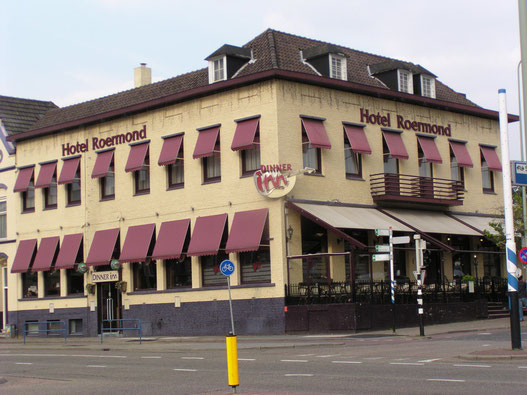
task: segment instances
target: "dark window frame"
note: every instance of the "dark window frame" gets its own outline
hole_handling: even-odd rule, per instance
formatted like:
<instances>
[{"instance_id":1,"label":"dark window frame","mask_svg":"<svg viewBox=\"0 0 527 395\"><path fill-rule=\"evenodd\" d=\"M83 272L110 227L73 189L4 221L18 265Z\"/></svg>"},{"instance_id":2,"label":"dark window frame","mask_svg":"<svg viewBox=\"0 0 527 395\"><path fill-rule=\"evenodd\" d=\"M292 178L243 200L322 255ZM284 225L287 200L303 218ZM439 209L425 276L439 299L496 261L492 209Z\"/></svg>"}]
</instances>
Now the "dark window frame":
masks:
<instances>
[{"instance_id":1,"label":"dark window frame","mask_svg":"<svg viewBox=\"0 0 527 395\"><path fill-rule=\"evenodd\" d=\"M258 131L255 136L253 148L241 150L242 177L252 176L255 171L259 170L261 163L261 158L260 141ZM247 163L247 155L248 151L253 151L253 149L256 154L258 158L257 163L258 161L258 166L253 169L249 169Z\"/></svg>"},{"instance_id":2,"label":"dark window frame","mask_svg":"<svg viewBox=\"0 0 527 395\"><path fill-rule=\"evenodd\" d=\"M184 157L183 144L181 144L180 150L177 158L175 162L167 165L166 167L167 177L167 190L184 188L185 181L184 172ZM181 182L172 182L172 175L175 179L178 172L181 172L182 177L183 181Z\"/></svg>"},{"instance_id":3,"label":"dark window frame","mask_svg":"<svg viewBox=\"0 0 527 395\"><path fill-rule=\"evenodd\" d=\"M321 148L317 147L312 147L307 135L304 130L302 133L302 152L303 166L304 168L309 167L306 163L306 156L309 150L313 150L316 154L316 166L313 173L309 173L312 175L322 175L322 171Z\"/></svg>"},{"instance_id":4,"label":"dark window frame","mask_svg":"<svg viewBox=\"0 0 527 395\"><path fill-rule=\"evenodd\" d=\"M361 153L355 152L352 147L345 132L344 135L344 142L345 164L346 179L362 179L362 157ZM352 160L352 156L356 156L356 161L358 170L357 173L349 173L346 165L349 160ZM348 152L351 152L351 157L347 157Z\"/></svg>"},{"instance_id":5,"label":"dark window frame","mask_svg":"<svg viewBox=\"0 0 527 395\"><path fill-rule=\"evenodd\" d=\"M210 183L221 182L221 154L220 149L219 136L212 155L207 157L203 157L203 183ZM207 171L211 164L211 160L217 160L219 164L219 176L207 177Z\"/></svg>"},{"instance_id":6,"label":"dark window frame","mask_svg":"<svg viewBox=\"0 0 527 395\"><path fill-rule=\"evenodd\" d=\"M103 201L110 200L114 200L115 198L115 175L114 158L112 158L112 160L109 166L107 175L101 178L100 179L101 200ZM113 194L108 194L106 193L106 189L110 182L110 179L113 184Z\"/></svg>"},{"instance_id":7,"label":"dark window frame","mask_svg":"<svg viewBox=\"0 0 527 395\"><path fill-rule=\"evenodd\" d=\"M482 187L483 193L485 193L494 194L495 192L494 171L490 170L486 161L482 155L481 157L481 167L482 183ZM488 173L488 179L490 186L491 187L485 187L484 181L485 173Z\"/></svg>"},{"instance_id":8,"label":"dark window frame","mask_svg":"<svg viewBox=\"0 0 527 395\"><path fill-rule=\"evenodd\" d=\"M184 257L186 258L164 260L165 268L165 283L166 289L191 288L192 286L192 266L191 257Z\"/></svg>"},{"instance_id":9,"label":"dark window frame","mask_svg":"<svg viewBox=\"0 0 527 395\"><path fill-rule=\"evenodd\" d=\"M22 192L22 213L30 213L35 212L35 197L34 178L32 177L29 182L28 186L26 190ZM28 204L31 200L32 202L32 206L28 205Z\"/></svg>"},{"instance_id":10,"label":"dark window frame","mask_svg":"<svg viewBox=\"0 0 527 395\"><path fill-rule=\"evenodd\" d=\"M80 169L78 167L77 169L74 178L71 183L67 183L67 206L76 206L81 204L82 200L81 187ZM73 187L77 185L78 185L78 190L79 198L77 199L73 199L73 194L77 191L73 189L75 188Z\"/></svg>"},{"instance_id":11,"label":"dark window frame","mask_svg":"<svg viewBox=\"0 0 527 395\"><path fill-rule=\"evenodd\" d=\"M44 199L44 209L47 210L55 209L59 206L57 205L58 199L58 188L57 183L56 170L52 177L50 184L50 186L43 189ZM55 192L55 203L49 203L52 188Z\"/></svg>"},{"instance_id":12,"label":"dark window frame","mask_svg":"<svg viewBox=\"0 0 527 395\"><path fill-rule=\"evenodd\" d=\"M143 166L138 170L134 171L134 195L142 195L150 193L150 164L149 149L148 147ZM144 188L139 188L140 176L141 174L145 174L145 182L148 186Z\"/></svg>"}]
</instances>

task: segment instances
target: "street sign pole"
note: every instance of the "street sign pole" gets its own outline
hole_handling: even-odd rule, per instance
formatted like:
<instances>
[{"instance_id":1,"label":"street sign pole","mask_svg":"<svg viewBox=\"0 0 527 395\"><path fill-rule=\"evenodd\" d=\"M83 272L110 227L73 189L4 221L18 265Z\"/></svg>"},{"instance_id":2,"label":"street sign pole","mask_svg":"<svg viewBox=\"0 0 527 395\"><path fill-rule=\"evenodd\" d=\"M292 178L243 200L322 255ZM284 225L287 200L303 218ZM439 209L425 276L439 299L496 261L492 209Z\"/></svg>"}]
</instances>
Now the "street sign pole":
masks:
<instances>
[{"instance_id":1,"label":"street sign pole","mask_svg":"<svg viewBox=\"0 0 527 395\"><path fill-rule=\"evenodd\" d=\"M231 325L232 330L226 337L227 358L228 378L228 382L235 394L236 392L236 388L239 384L238 358L237 349L237 338L235 334L232 305L232 301L230 285L230 277L233 273L235 269L234 263L229 260L223 260L220 265L220 272L227 278Z\"/></svg>"},{"instance_id":2,"label":"street sign pole","mask_svg":"<svg viewBox=\"0 0 527 395\"><path fill-rule=\"evenodd\" d=\"M394 265L393 242L393 232L391 226L389 229L389 245L390 253L389 251L390 259L390 274L391 294L391 298L393 317L393 333L397 332L396 331L396 324L395 301L395 286L394 269Z\"/></svg>"},{"instance_id":3,"label":"street sign pole","mask_svg":"<svg viewBox=\"0 0 527 395\"><path fill-rule=\"evenodd\" d=\"M420 234L414 235L416 255L416 279L418 288L417 291L418 315L419 320L420 332L420 336L425 336L424 327L424 313L422 293L422 282L423 251L424 247L422 245L427 243L423 240L422 240Z\"/></svg>"}]
</instances>

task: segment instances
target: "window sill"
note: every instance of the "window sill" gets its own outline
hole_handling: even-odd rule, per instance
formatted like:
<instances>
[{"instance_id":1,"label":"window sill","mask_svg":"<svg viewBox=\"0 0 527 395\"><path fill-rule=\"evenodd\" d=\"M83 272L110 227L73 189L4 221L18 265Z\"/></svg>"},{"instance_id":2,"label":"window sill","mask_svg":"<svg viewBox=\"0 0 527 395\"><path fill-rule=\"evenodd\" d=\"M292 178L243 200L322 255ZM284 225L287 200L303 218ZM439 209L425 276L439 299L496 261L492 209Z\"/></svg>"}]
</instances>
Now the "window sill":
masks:
<instances>
[{"instance_id":1,"label":"window sill","mask_svg":"<svg viewBox=\"0 0 527 395\"><path fill-rule=\"evenodd\" d=\"M355 175L346 174L346 179L351 180L365 181L364 178L361 177L363 176Z\"/></svg>"},{"instance_id":2,"label":"window sill","mask_svg":"<svg viewBox=\"0 0 527 395\"><path fill-rule=\"evenodd\" d=\"M489 190L483 189L483 193L486 194L492 195L496 195L495 191L493 190Z\"/></svg>"},{"instance_id":3,"label":"window sill","mask_svg":"<svg viewBox=\"0 0 527 395\"><path fill-rule=\"evenodd\" d=\"M107 195L109 196L101 197L99 201L101 202L106 201L110 201L115 200L115 195Z\"/></svg>"},{"instance_id":4,"label":"window sill","mask_svg":"<svg viewBox=\"0 0 527 395\"><path fill-rule=\"evenodd\" d=\"M254 170L254 171L243 173L242 174L240 177L241 178L246 178L253 177L255 172L258 170Z\"/></svg>"},{"instance_id":5,"label":"window sill","mask_svg":"<svg viewBox=\"0 0 527 395\"><path fill-rule=\"evenodd\" d=\"M48 206L43 209L43 211L48 211L57 209L57 205L53 205L55 206Z\"/></svg>"},{"instance_id":6,"label":"window sill","mask_svg":"<svg viewBox=\"0 0 527 395\"><path fill-rule=\"evenodd\" d=\"M173 190L182 189L184 188L184 184L177 184L169 186L168 186L166 190L168 191Z\"/></svg>"},{"instance_id":7,"label":"window sill","mask_svg":"<svg viewBox=\"0 0 527 395\"><path fill-rule=\"evenodd\" d=\"M216 183L220 183L221 181L221 177L219 178L213 179L209 179L202 182L202 185L212 184Z\"/></svg>"},{"instance_id":8,"label":"window sill","mask_svg":"<svg viewBox=\"0 0 527 395\"><path fill-rule=\"evenodd\" d=\"M203 286L200 288L173 288L165 290L141 290L126 293L129 295L137 295L152 294L167 293L190 292L195 292L215 290L222 290L227 289L227 285L220 285L222 286L214 285L209 286ZM271 287L275 287L275 283L251 283L249 284L244 284L235 286L231 286L231 290L232 289L240 288L238 289L250 288Z\"/></svg>"},{"instance_id":9,"label":"window sill","mask_svg":"<svg viewBox=\"0 0 527 395\"><path fill-rule=\"evenodd\" d=\"M80 200L79 202L72 202L67 204L66 206L67 208L69 207L73 207L80 206L81 204Z\"/></svg>"},{"instance_id":10,"label":"window sill","mask_svg":"<svg viewBox=\"0 0 527 395\"><path fill-rule=\"evenodd\" d=\"M16 239L8 239L2 238L4 239L0 239L0 244L6 244L16 242Z\"/></svg>"},{"instance_id":11,"label":"window sill","mask_svg":"<svg viewBox=\"0 0 527 395\"><path fill-rule=\"evenodd\" d=\"M22 211L21 214L23 214L34 213L35 211L34 207L33 209L27 209Z\"/></svg>"},{"instance_id":12,"label":"window sill","mask_svg":"<svg viewBox=\"0 0 527 395\"><path fill-rule=\"evenodd\" d=\"M137 196L146 195L150 194L150 189L146 190L144 190L135 192L133 196Z\"/></svg>"},{"instance_id":13,"label":"window sill","mask_svg":"<svg viewBox=\"0 0 527 395\"><path fill-rule=\"evenodd\" d=\"M80 294L73 294L65 296L47 296L40 298L36 297L20 298L17 300L20 302L26 301L45 300L52 300L65 299L86 298L87 296L82 293L78 293Z\"/></svg>"},{"instance_id":14,"label":"window sill","mask_svg":"<svg viewBox=\"0 0 527 395\"><path fill-rule=\"evenodd\" d=\"M315 173L304 173L305 176L322 177L326 177L321 173L313 172Z\"/></svg>"}]
</instances>

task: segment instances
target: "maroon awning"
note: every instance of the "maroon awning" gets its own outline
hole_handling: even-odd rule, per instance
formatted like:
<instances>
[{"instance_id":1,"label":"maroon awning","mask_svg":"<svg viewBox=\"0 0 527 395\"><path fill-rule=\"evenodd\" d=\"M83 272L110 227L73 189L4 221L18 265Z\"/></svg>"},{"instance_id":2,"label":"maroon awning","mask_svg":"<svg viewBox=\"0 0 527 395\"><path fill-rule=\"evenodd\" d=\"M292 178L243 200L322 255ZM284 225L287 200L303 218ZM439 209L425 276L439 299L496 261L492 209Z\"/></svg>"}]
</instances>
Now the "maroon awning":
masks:
<instances>
[{"instance_id":1,"label":"maroon awning","mask_svg":"<svg viewBox=\"0 0 527 395\"><path fill-rule=\"evenodd\" d=\"M91 175L92 178L99 178L106 177L109 171L110 166L114 155L114 149L105 151L101 152L100 151L97 155L96 161Z\"/></svg>"},{"instance_id":2,"label":"maroon awning","mask_svg":"<svg viewBox=\"0 0 527 395\"><path fill-rule=\"evenodd\" d=\"M77 234L73 234L65 235L61 244L60 250L55 264L55 269L70 269L74 268L75 264L80 262L76 262L76 261L83 238L82 232Z\"/></svg>"},{"instance_id":3,"label":"maroon awning","mask_svg":"<svg viewBox=\"0 0 527 395\"><path fill-rule=\"evenodd\" d=\"M121 262L138 262L145 261L146 257L147 257L154 233L155 228L155 224L143 224L145 225L140 225L129 227L127 233L119 260Z\"/></svg>"},{"instance_id":4,"label":"maroon awning","mask_svg":"<svg viewBox=\"0 0 527 395\"><path fill-rule=\"evenodd\" d=\"M20 240L17 250L13 263L11 270L12 273L21 273L26 272L29 268L35 257L37 243L37 239Z\"/></svg>"},{"instance_id":5,"label":"maroon awning","mask_svg":"<svg viewBox=\"0 0 527 395\"><path fill-rule=\"evenodd\" d=\"M58 182L60 185L71 183L75 179L75 175L79 166L80 161L81 157L75 157L75 158L64 160L64 161Z\"/></svg>"},{"instance_id":6,"label":"maroon awning","mask_svg":"<svg viewBox=\"0 0 527 395\"><path fill-rule=\"evenodd\" d=\"M35 188L48 188L51 184L52 179L55 174L56 170L57 162L52 162L41 165L39 173L35 184Z\"/></svg>"},{"instance_id":7,"label":"maroon awning","mask_svg":"<svg viewBox=\"0 0 527 395\"><path fill-rule=\"evenodd\" d=\"M160 155L158 162L159 166L167 165L175 163L178 157L182 144L183 138L183 134L182 134L171 137L164 138L164 140Z\"/></svg>"},{"instance_id":8,"label":"maroon awning","mask_svg":"<svg viewBox=\"0 0 527 395\"><path fill-rule=\"evenodd\" d=\"M227 219L227 214L216 215L203 217L197 217L188 251L188 255L191 256L216 255L218 252L225 227Z\"/></svg>"},{"instance_id":9,"label":"maroon awning","mask_svg":"<svg viewBox=\"0 0 527 395\"><path fill-rule=\"evenodd\" d=\"M241 212L236 212L234 216L229 236L226 246L226 253L249 251L255 251L259 249L268 214L268 208L253 210Z\"/></svg>"},{"instance_id":10,"label":"maroon awning","mask_svg":"<svg viewBox=\"0 0 527 395\"><path fill-rule=\"evenodd\" d=\"M442 159L435 142L435 139L433 138L418 136L418 141L421 148L423 152L427 162L442 163Z\"/></svg>"},{"instance_id":11,"label":"maroon awning","mask_svg":"<svg viewBox=\"0 0 527 395\"><path fill-rule=\"evenodd\" d=\"M22 192L27 191L30 182L34 172L34 165L18 169L18 174L17 179L15 183L14 190L14 192Z\"/></svg>"},{"instance_id":12,"label":"maroon awning","mask_svg":"<svg viewBox=\"0 0 527 395\"><path fill-rule=\"evenodd\" d=\"M190 219L183 219L174 221L164 222L161 225L152 256L152 259L169 259L178 258L181 256L184 245L190 224Z\"/></svg>"},{"instance_id":13,"label":"maroon awning","mask_svg":"<svg viewBox=\"0 0 527 395\"><path fill-rule=\"evenodd\" d=\"M49 271L53 263L53 259L55 258L59 244L59 236L55 236L51 237L47 237L41 239L35 259L33 265L31 269L32 272L41 271Z\"/></svg>"},{"instance_id":14,"label":"maroon awning","mask_svg":"<svg viewBox=\"0 0 527 395\"><path fill-rule=\"evenodd\" d=\"M301 118L303 128L306 133L310 143L313 147L320 148L331 149L331 144L324 126L322 120L320 120L309 118Z\"/></svg>"},{"instance_id":15,"label":"maroon awning","mask_svg":"<svg viewBox=\"0 0 527 395\"><path fill-rule=\"evenodd\" d=\"M130 148L130 152L128 158L125 168L125 172L130 172L140 170L143 166L145 162L145 158L146 158L149 146L149 143L142 143L140 144L132 145Z\"/></svg>"},{"instance_id":16,"label":"maroon awning","mask_svg":"<svg viewBox=\"0 0 527 395\"><path fill-rule=\"evenodd\" d=\"M200 130L198 134L198 138L193 155L193 158L196 159L211 156L213 155L214 149L219 135L220 127L216 126L208 129Z\"/></svg>"},{"instance_id":17,"label":"maroon awning","mask_svg":"<svg viewBox=\"0 0 527 395\"><path fill-rule=\"evenodd\" d=\"M110 262L119 234L119 228L112 229L109 229L96 231L85 263L90 266L96 266L105 265Z\"/></svg>"},{"instance_id":18,"label":"maroon awning","mask_svg":"<svg viewBox=\"0 0 527 395\"><path fill-rule=\"evenodd\" d=\"M255 118L239 121L238 121L234 137L230 148L234 151L249 149L255 145L254 141L257 131L259 127L259 117Z\"/></svg>"},{"instance_id":19,"label":"maroon awning","mask_svg":"<svg viewBox=\"0 0 527 395\"><path fill-rule=\"evenodd\" d=\"M464 167L468 167L473 168L473 163L466 147L466 144L462 142L450 141L450 145L453 151L455 157L457 161L458 166Z\"/></svg>"},{"instance_id":20,"label":"maroon awning","mask_svg":"<svg viewBox=\"0 0 527 395\"><path fill-rule=\"evenodd\" d=\"M480 145L480 147L481 151L489 169L489 170L496 171L502 171L502 168L501 163L498 157L495 147L484 146Z\"/></svg>"},{"instance_id":21,"label":"maroon awning","mask_svg":"<svg viewBox=\"0 0 527 395\"><path fill-rule=\"evenodd\" d=\"M383 135L389 150L392 157L399 159L408 159L409 157L406 149L402 139L401 133L393 132L383 131Z\"/></svg>"},{"instance_id":22,"label":"maroon awning","mask_svg":"<svg viewBox=\"0 0 527 395\"><path fill-rule=\"evenodd\" d=\"M365 134L363 127L355 126L353 125L343 124L345 132L350 144L353 151L358 153L369 154L372 152L368 141Z\"/></svg>"}]
</instances>

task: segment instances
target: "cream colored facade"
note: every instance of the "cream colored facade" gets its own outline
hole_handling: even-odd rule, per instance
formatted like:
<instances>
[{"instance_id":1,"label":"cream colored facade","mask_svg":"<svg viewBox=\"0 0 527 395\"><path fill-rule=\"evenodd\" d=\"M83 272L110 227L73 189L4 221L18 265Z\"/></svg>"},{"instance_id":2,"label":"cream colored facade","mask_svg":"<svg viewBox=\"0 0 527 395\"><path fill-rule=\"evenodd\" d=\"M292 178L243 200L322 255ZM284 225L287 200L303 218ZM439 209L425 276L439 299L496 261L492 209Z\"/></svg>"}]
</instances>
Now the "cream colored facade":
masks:
<instances>
[{"instance_id":1,"label":"cream colored facade","mask_svg":"<svg viewBox=\"0 0 527 395\"><path fill-rule=\"evenodd\" d=\"M499 146L498 122L493 120L295 82L270 80L144 112L17 142L17 166L35 164L35 175L39 170L39 163L58 159L57 177L62 169L62 146L88 140L89 151L83 153L80 164L82 194L80 206L66 207L66 186L59 185L57 209L45 210L42 190L35 190L35 212L23 214L20 193L9 198L9 232L14 217L19 240L60 236L61 241L66 234L84 233L84 259L86 259L95 231L119 227L121 248L129 226L155 223L158 232L162 222L190 218L192 228L197 217L227 213L229 228L236 212L268 207L271 262L271 283L260 286L242 286L238 269L231 278L233 300L283 299L288 272L287 255L301 255L302 236L300 215L285 208L285 200L292 199L373 205L369 184L370 174L383 173L383 146L381 126L367 124L364 129L372 151L372 155L362 155L362 180L345 179L343 121L361 123L360 108L395 116L402 115L407 119L444 125L451 124L452 138L466 141L474 166L465 170L466 191L463 205L455 207L451 211L491 214L500 214L502 190L500 174L494 174L495 194L482 193L479 143ZM290 163L295 170L303 169L301 114L325 118L324 125L332 145L331 149L322 149L322 176L299 175L295 187L288 196L278 199L269 199L257 193L252 177L241 177L241 154L230 149L236 128L236 119L260 114L259 134L262 164ZM150 194L134 196L134 179L132 174L123 171L131 148L126 144L115 145L115 200L101 201L99 180L90 177L97 155L91 143L93 137L103 138L144 128L150 141ZM121 298L124 313L144 305L181 305L203 302L226 301L228 297L227 289L208 289L202 286L200 258L192 256L192 291L180 292L176 289L166 290L164 263L157 261L157 291L135 293L130 285ZM44 274L39 272L38 298L24 299L22 293L22 280L19 274L9 274L9 311L25 312L24 318L30 317L32 311L49 312L49 320L61 309L73 309L91 311L97 307L97 295L85 293L84 297L69 297L66 282L66 272L62 269L60 298L49 298L44 295ZM198 135L196 129L220 123L221 182L203 184L202 160L192 158ZM157 164L164 136L184 131L184 189L167 190L167 170ZM409 160L400 160L400 173L418 175L417 138L414 131L404 131L401 136L409 154ZM450 149L448 136L438 136L435 140L444 163L433 165L434 177L450 179ZM345 260L341 257L333 257L331 269L333 280L346 281ZM344 245L334 233L328 232L327 252L343 252ZM296 262L290 266L289 283L302 282L302 267ZM122 280L132 285L131 264L125 263L122 270ZM373 279L384 277L384 268L379 264L373 264ZM445 275L452 278L451 254L445 255ZM406 271L410 273L415 264L413 252L409 252ZM229 257L239 269L238 253L232 253ZM290 226L293 230L292 238L288 243L286 229ZM374 245L375 241L370 233L368 246ZM85 275L85 284L89 281L90 272Z\"/></svg>"}]
</instances>

